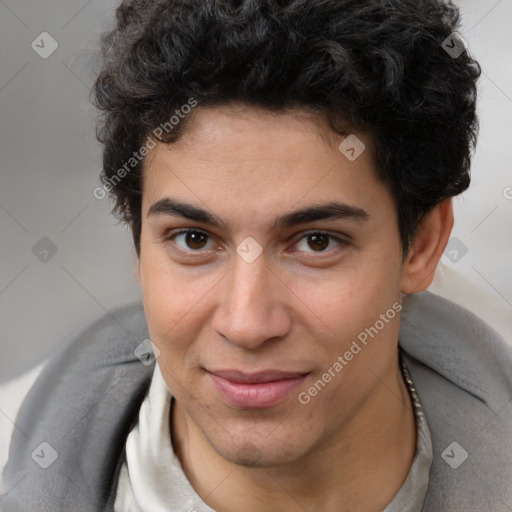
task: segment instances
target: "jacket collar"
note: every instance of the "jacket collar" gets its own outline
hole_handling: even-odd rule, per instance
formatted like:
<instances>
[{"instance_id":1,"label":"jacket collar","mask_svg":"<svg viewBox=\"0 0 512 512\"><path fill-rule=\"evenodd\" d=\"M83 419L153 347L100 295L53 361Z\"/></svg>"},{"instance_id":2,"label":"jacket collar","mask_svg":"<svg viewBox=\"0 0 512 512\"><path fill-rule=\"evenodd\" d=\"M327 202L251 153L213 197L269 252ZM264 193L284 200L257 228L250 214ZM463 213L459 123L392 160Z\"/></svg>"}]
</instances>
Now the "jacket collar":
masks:
<instances>
[{"instance_id":1,"label":"jacket collar","mask_svg":"<svg viewBox=\"0 0 512 512\"><path fill-rule=\"evenodd\" d=\"M137 417L140 406L149 388L155 363L146 366L135 355L135 350L148 335L142 304L133 304L118 310L114 320L106 315L61 347L45 368L25 399L16 422L4 475L5 496L0 503L1 511L60 511L89 512L113 510L118 478L126 438ZM506 510L512 491L510 463L512 459L512 352L494 331L470 312L440 297L426 292L406 298L399 339L431 431L434 455L428 493L422 512L437 512L441 510ZM45 469L55 453L58 457Z\"/></svg>"}]
</instances>

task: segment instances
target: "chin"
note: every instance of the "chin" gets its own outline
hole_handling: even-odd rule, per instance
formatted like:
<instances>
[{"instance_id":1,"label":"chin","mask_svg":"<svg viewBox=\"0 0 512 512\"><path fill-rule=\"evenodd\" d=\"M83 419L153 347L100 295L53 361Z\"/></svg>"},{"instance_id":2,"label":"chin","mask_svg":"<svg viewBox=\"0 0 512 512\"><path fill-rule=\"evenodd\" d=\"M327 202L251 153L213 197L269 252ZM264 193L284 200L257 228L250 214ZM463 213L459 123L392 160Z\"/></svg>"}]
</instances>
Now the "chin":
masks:
<instances>
[{"instance_id":1,"label":"chin","mask_svg":"<svg viewBox=\"0 0 512 512\"><path fill-rule=\"evenodd\" d=\"M269 441L268 437L263 436L258 441L253 434L246 435L245 437L236 442L232 437L227 436L222 442L213 443L209 440L210 444L220 456L232 463L242 466L256 468L266 468L280 466L295 462L305 454L303 442L300 448L287 443L282 439L274 438L273 442Z\"/></svg>"}]
</instances>

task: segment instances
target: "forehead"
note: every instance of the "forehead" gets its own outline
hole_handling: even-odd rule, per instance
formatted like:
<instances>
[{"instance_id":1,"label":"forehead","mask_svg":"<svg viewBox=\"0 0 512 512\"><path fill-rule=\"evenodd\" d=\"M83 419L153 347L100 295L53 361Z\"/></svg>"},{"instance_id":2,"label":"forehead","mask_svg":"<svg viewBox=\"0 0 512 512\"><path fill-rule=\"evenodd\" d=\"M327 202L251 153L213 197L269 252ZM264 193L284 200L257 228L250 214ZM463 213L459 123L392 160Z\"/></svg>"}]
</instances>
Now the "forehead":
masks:
<instances>
[{"instance_id":1,"label":"forehead","mask_svg":"<svg viewBox=\"0 0 512 512\"><path fill-rule=\"evenodd\" d=\"M287 135L288 143L303 141L315 139L318 144L331 145L340 137L329 128L326 119L319 113L311 112L298 108L290 109L283 111L272 111L237 103L228 105L215 107L197 107L190 113L191 121L178 143L183 145L202 143L206 145L213 144L230 145L239 140L244 140L247 135L257 136L250 148L244 148L248 150L253 149L258 150L257 143L261 141L270 140L274 142L270 148L278 146L279 140L275 138L273 134Z\"/></svg>"},{"instance_id":2,"label":"forehead","mask_svg":"<svg viewBox=\"0 0 512 512\"><path fill-rule=\"evenodd\" d=\"M300 111L273 113L249 107L234 107L196 108L183 136L175 143L157 145L147 157L143 174L143 211L147 213L151 205L166 195L221 210L228 207L260 217L270 212L283 211L299 204L339 201L363 208L376 201L383 207L389 206L390 196L387 189L377 177L371 150L371 141L362 133L354 134L366 147L355 160L349 159L338 147L346 138L332 131L325 120L318 115Z\"/></svg>"}]
</instances>

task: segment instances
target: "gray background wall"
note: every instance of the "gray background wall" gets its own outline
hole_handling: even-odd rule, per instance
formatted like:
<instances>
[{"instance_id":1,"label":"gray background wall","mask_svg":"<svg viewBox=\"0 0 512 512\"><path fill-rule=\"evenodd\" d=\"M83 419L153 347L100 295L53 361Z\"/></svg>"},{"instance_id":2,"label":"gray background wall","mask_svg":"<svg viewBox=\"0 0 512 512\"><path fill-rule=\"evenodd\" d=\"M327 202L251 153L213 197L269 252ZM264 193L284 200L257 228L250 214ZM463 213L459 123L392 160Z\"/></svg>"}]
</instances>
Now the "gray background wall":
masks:
<instances>
[{"instance_id":1,"label":"gray background wall","mask_svg":"<svg viewBox=\"0 0 512 512\"><path fill-rule=\"evenodd\" d=\"M94 138L94 111L87 99L93 80L99 33L108 27L116 1L83 0L39 2L27 0L1 0L0 6L0 222L2 237L0 260L0 381L11 379L44 360L71 333L121 304L141 298L133 273L135 258L129 233L110 216L108 200L96 200L91 192L99 183L100 149ZM508 341L512 340L512 224L512 72L510 57L512 46L512 0L460 0L459 4L464 14L464 37L483 68L480 91L481 134L473 165L473 183L471 189L455 201L456 223L449 251L443 258L432 290L457 301L478 313L504 335ZM47 57L55 43L58 48Z\"/></svg>"}]
</instances>

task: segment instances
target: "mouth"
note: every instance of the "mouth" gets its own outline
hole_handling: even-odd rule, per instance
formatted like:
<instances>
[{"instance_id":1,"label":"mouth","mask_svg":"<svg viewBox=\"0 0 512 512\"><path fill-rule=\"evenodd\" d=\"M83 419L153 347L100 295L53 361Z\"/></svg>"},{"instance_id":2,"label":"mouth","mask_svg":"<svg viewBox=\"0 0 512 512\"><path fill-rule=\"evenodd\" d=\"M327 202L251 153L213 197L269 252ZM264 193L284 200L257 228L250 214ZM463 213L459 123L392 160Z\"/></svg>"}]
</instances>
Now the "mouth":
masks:
<instances>
[{"instance_id":1,"label":"mouth","mask_svg":"<svg viewBox=\"0 0 512 512\"><path fill-rule=\"evenodd\" d=\"M220 370L207 372L217 390L224 400L234 407L248 409L272 407L285 400L305 379L309 373L295 372L287 372L272 370L250 374L234 370Z\"/></svg>"}]
</instances>

